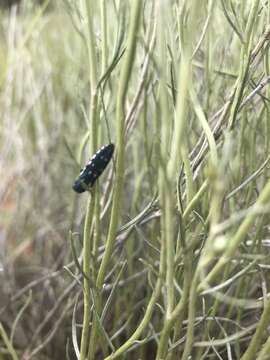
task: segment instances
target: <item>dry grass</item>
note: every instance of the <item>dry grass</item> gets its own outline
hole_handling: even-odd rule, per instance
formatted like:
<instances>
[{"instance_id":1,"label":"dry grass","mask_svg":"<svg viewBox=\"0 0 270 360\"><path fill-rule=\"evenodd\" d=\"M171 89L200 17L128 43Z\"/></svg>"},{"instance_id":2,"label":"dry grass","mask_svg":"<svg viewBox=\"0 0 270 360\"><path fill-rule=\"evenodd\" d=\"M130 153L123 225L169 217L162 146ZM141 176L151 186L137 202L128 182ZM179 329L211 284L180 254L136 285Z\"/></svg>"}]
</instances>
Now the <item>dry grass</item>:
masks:
<instances>
[{"instance_id":1,"label":"dry grass","mask_svg":"<svg viewBox=\"0 0 270 360\"><path fill-rule=\"evenodd\" d=\"M0 14L0 270L0 359L82 359L87 352L89 359L188 359L191 354L193 359L268 359L269 345L267 327L270 321L269 284L269 171L270 127L269 98L269 35L270 3L257 1L172 1L132 2L140 4L140 11L132 13L128 2L101 2L93 11L86 6L94 2L81 1L82 8L76 2L66 0L53 5L47 0L41 8L25 1L19 10L15 7ZM70 187L78 173L78 163L83 166L97 148L111 141L117 145L113 164L101 177L91 194L75 195Z\"/></svg>"}]
</instances>

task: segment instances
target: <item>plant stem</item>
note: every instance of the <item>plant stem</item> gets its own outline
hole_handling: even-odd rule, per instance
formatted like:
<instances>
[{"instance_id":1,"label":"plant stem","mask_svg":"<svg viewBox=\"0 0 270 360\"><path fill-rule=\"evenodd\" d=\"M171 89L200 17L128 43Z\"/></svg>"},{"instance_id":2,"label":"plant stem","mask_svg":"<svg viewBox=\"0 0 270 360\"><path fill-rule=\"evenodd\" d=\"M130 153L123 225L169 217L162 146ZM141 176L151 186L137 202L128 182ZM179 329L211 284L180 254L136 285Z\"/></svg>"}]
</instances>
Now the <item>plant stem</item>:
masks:
<instances>
[{"instance_id":1,"label":"plant stem","mask_svg":"<svg viewBox=\"0 0 270 360\"><path fill-rule=\"evenodd\" d=\"M116 172L111 219L110 223L108 236L105 250L99 270L97 278L97 288L101 289L103 284L107 268L111 255L116 234L120 214L122 194L124 178L124 128L125 110L124 110L129 81L131 76L131 71L133 63L134 63L137 39L137 28L139 27L140 15L142 4L142 0L135 0L132 4L130 23L127 45L127 50L125 56L123 65L120 76L117 98L116 112L117 132L116 148L117 148Z\"/></svg>"}]
</instances>

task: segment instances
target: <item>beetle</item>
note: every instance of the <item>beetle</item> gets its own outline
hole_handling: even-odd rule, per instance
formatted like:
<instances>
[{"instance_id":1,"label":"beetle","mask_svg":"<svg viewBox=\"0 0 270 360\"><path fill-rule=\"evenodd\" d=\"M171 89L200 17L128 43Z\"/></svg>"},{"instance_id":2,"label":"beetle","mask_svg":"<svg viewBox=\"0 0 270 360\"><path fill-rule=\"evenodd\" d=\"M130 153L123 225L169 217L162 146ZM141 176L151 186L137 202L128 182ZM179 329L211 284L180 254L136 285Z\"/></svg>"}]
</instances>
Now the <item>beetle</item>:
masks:
<instances>
[{"instance_id":1,"label":"beetle","mask_svg":"<svg viewBox=\"0 0 270 360\"><path fill-rule=\"evenodd\" d=\"M101 147L92 157L83 169L81 170L79 175L75 181L72 187L74 191L78 193L82 193L90 189L98 178L103 172L112 158L114 150L114 144L110 143Z\"/></svg>"}]
</instances>

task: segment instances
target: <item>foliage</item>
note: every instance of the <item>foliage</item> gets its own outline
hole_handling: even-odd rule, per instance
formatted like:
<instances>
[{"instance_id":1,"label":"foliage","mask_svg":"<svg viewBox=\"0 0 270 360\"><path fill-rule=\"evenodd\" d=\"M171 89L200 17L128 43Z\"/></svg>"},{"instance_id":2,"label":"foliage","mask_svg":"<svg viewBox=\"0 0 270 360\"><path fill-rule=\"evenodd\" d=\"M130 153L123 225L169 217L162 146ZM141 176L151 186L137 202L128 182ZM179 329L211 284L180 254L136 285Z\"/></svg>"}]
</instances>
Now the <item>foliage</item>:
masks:
<instances>
[{"instance_id":1,"label":"foliage","mask_svg":"<svg viewBox=\"0 0 270 360\"><path fill-rule=\"evenodd\" d=\"M0 38L0 100L1 112L0 135L0 233L1 247L0 258L2 287L0 291L0 357L8 356L13 359L169 359L267 359L270 346L267 330L270 319L269 284L268 225L270 192L269 171L270 128L269 97L270 69L269 65L270 3L257 0L203 1L117 1L67 0L52 4L49 0L38 6L23 6L1 13ZM110 142L115 144L114 160L89 192L79 195L71 190L79 171L99 147Z\"/></svg>"}]
</instances>

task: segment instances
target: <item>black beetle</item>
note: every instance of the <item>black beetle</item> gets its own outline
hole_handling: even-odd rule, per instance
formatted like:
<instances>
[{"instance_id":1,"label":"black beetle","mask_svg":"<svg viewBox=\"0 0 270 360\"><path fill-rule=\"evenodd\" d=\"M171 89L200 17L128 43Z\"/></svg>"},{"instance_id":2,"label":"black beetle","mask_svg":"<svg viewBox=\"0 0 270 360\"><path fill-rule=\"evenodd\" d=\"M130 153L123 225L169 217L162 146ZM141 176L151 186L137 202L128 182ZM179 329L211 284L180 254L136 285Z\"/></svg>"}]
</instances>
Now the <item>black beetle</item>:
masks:
<instances>
[{"instance_id":1,"label":"black beetle","mask_svg":"<svg viewBox=\"0 0 270 360\"><path fill-rule=\"evenodd\" d=\"M114 144L110 144L102 146L92 157L86 165L81 171L78 177L75 181L72 187L74 191L78 193L82 193L92 187L97 179L103 172L107 166L111 159L114 151Z\"/></svg>"}]
</instances>

